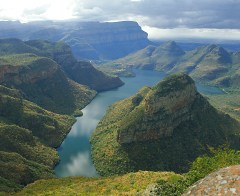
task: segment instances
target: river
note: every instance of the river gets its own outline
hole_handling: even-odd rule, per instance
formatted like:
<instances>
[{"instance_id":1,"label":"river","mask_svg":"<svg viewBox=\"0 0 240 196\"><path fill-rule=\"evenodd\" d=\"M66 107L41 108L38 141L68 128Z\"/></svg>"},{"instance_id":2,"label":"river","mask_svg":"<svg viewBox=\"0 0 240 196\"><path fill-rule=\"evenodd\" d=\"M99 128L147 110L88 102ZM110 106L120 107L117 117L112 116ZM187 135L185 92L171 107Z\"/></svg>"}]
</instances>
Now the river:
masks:
<instances>
[{"instance_id":1,"label":"river","mask_svg":"<svg viewBox=\"0 0 240 196\"><path fill-rule=\"evenodd\" d=\"M60 162L55 168L55 173L58 177L75 176L83 176L92 177L97 176L97 173L91 159L91 151L90 153L91 146L89 140L98 123L105 113L108 107L113 103L120 100L130 96L136 93L141 87L146 86L152 86L161 80L166 74L154 71L138 70L134 70L136 77L128 78L120 78L124 81L125 85L116 89L100 93L95 97L93 101L82 110L83 114L83 117L78 117L76 122L58 150L58 153L60 157ZM215 87L197 84L198 91L204 94L219 94L223 93L221 90Z\"/></svg>"}]
</instances>

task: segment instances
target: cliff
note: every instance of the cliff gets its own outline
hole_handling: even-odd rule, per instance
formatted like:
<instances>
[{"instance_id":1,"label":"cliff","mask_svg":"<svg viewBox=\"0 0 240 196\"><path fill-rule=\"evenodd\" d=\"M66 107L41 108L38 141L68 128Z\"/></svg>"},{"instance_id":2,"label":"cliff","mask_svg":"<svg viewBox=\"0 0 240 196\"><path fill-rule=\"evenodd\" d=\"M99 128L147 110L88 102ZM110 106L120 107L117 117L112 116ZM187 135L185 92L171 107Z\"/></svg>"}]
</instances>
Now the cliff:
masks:
<instances>
[{"instance_id":1,"label":"cliff","mask_svg":"<svg viewBox=\"0 0 240 196\"><path fill-rule=\"evenodd\" d=\"M32 22L24 24L13 22L0 22L0 28L4 30L0 32L0 38L14 37L26 40L41 39L55 42L58 41L63 41L70 45L77 60L84 59L94 60L103 59L114 59L122 57L145 47L151 43L147 38L147 33L143 31L139 25L135 22L128 21L118 22L109 22L105 23L95 22L76 22L70 21L58 22L47 21L43 22ZM8 29L6 24L10 27Z\"/></svg>"},{"instance_id":2,"label":"cliff","mask_svg":"<svg viewBox=\"0 0 240 196\"><path fill-rule=\"evenodd\" d=\"M142 170L151 170L155 171L162 170L168 170L180 172L187 171L190 162L198 156L207 152L207 146L211 146L215 147L228 142L233 147L238 147L239 141L240 124L235 120L213 108L203 96L197 92L194 82L190 77L184 74L177 74L168 77L152 88L146 87L141 90L135 95L112 105L98 125L91 139L92 147L92 157L97 170L102 175L110 175Z\"/></svg>"},{"instance_id":3,"label":"cliff","mask_svg":"<svg viewBox=\"0 0 240 196\"><path fill-rule=\"evenodd\" d=\"M29 100L39 105L44 108L55 112L69 114L73 114L76 109L81 109L88 103L92 100L96 93L92 91L85 86L82 86L68 79L62 71L57 63L49 58L37 56L33 54L21 54L17 55L1 56L0 59L0 84L18 89L23 93L25 99Z\"/></svg>"}]
</instances>

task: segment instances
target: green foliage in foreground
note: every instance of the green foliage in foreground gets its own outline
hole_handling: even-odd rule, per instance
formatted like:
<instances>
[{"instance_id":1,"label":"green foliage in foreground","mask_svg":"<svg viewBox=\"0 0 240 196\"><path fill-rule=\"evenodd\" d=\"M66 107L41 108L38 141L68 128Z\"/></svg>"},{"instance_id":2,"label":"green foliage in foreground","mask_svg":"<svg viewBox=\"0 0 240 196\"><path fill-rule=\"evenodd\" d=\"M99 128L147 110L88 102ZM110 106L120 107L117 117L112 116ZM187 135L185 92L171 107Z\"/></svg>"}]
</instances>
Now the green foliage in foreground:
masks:
<instances>
[{"instance_id":1,"label":"green foliage in foreground","mask_svg":"<svg viewBox=\"0 0 240 196\"><path fill-rule=\"evenodd\" d=\"M209 154L198 158L193 163L189 172L185 174L181 175L170 172L159 172L141 171L134 173L129 173L121 176L103 177L95 178L73 177L61 178L55 179L41 180L29 185L16 195L81 195L133 195L150 192L156 194L166 196L177 196L182 194L187 188L198 180L204 177L210 173L221 168L232 165L240 164L240 151L236 151L228 148L223 147L217 149L209 148Z\"/></svg>"},{"instance_id":2,"label":"green foliage in foreground","mask_svg":"<svg viewBox=\"0 0 240 196\"><path fill-rule=\"evenodd\" d=\"M57 179L41 180L29 185L20 192L16 194L19 195L64 195L135 195L142 192L146 189L149 184L155 183L159 180L166 180L172 182L178 179L182 179L181 175L176 174L172 172L158 172L140 171L135 173L129 173L122 176L116 176L104 178L102 177L97 178L75 177L59 178Z\"/></svg>"}]
</instances>

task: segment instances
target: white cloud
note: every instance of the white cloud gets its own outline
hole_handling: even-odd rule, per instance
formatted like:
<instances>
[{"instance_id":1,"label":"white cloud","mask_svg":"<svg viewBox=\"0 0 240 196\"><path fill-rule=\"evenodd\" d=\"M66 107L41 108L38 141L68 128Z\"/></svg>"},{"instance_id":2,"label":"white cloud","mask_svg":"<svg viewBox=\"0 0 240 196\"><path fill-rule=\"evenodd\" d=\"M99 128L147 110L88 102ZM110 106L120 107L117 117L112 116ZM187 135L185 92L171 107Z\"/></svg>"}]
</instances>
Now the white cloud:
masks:
<instances>
[{"instance_id":1,"label":"white cloud","mask_svg":"<svg viewBox=\"0 0 240 196\"><path fill-rule=\"evenodd\" d=\"M216 39L227 40L240 40L240 29L217 29L197 28L193 29L185 28L163 29L162 29L154 27L144 26L143 29L144 30L149 33L148 34L150 39L155 40L160 40L158 39L164 40L168 40L185 39L189 38L198 39L211 39L218 40Z\"/></svg>"},{"instance_id":2,"label":"white cloud","mask_svg":"<svg viewBox=\"0 0 240 196\"><path fill-rule=\"evenodd\" d=\"M91 161L90 157L90 153L88 152L81 152L83 153L79 153L75 156L72 156L70 162L67 164L66 165L64 169L66 169L66 172L62 175L65 176L84 176L91 177L96 176L96 171Z\"/></svg>"},{"instance_id":3,"label":"white cloud","mask_svg":"<svg viewBox=\"0 0 240 196\"><path fill-rule=\"evenodd\" d=\"M109 0L24 0L0 0L0 20L20 20L26 22L26 21L41 20L49 20L78 19L84 21L110 21L131 20L139 22L141 26L155 27L154 28L145 28L150 35L150 38L160 36L171 37L184 36L188 36L190 35L196 37L203 36L213 37L215 33L220 37L227 39L232 36L235 40L239 36L238 31L240 28L239 18L240 18L240 0L202 0L200 1L190 0L120 0L115 1ZM156 33L156 29L155 28L162 29L161 32ZM225 29L237 29L229 32ZM211 29L213 30L204 33L206 29ZM226 35L225 32L230 33L230 37ZM200 29L205 29L201 32ZM218 31L217 29L223 29Z\"/></svg>"}]
</instances>

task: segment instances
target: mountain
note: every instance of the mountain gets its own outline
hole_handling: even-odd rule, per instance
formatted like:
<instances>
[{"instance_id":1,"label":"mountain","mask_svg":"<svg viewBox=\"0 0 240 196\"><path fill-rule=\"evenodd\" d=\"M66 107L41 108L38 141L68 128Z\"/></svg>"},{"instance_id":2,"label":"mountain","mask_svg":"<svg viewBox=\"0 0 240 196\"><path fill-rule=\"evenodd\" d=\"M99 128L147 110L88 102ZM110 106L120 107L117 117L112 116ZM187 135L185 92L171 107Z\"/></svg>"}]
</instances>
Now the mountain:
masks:
<instances>
[{"instance_id":1,"label":"mountain","mask_svg":"<svg viewBox=\"0 0 240 196\"><path fill-rule=\"evenodd\" d=\"M190 51L184 51L174 42L167 42L159 46L149 46L143 49L129 55L123 58L101 65L101 64L97 66L100 70L108 72L112 72L115 68L115 73L119 73L116 70L119 70L120 76L122 72L126 75L130 75L131 69L129 68L134 68L147 69L167 72L170 73L183 72L188 74L196 80L209 83L213 85L217 85L227 87L234 86L239 80L239 75L240 61L238 52L232 53L217 45L212 45L202 46Z\"/></svg>"},{"instance_id":2,"label":"mountain","mask_svg":"<svg viewBox=\"0 0 240 196\"><path fill-rule=\"evenodd\" d=\"M10 87L18 89L23 93L25 99L27 99L49 110L59 113L72 114L76 109L81 109L88 103L92 100L96 93L92 91L86 87L69 80L62 71L57 63L49 58L37 56L33 54L18 54L16 55L0 56L0 84Z\"/></svg>"},{"instance_id":3,"label":"mountain","mask_svg":"<svg viewBox=\"0 0 240 196\"><path fill-rule=\"evenodd\" d=\"M2 39L0 42L0 55L21 54L27 53L31 53L49 58L50 58L59 64L61 68L68 77L76 82L81 84L86 85L95 90L100 91L112 89L123 85L123 82L117 77L112 77L105 74L95 69L89 62L81 61L77 61L74 57L71 49L68 45L63 42L57 42L57 43L40 40L33 40L25 42L17 39Z\"/></svg>"},{"instance_id":4,"label":"mountain","mask_svg":"<svg viewBox=\"0 0 240 196\"><path fill-rule=\"evenodd\" d=\"M175 65L175 66L171 71L175 72L178 71L183 71L188 73L194 78L201 80L205 80L207 81L216 79L218 77L223 74L227 73L228 71L231 67L232 62L231 55L224 49L223 48L216 45L211 45L207 46L201 47L187 53L182 60Z\"/></svg>"},{"instance_id":5,"label":"mountain","mask_svg":"<svg viewBox=\"0 0 240 196\"><path fill-rule=\"evenodd\" d=\"M140 50L135 53L129 55L114 62L114 63L118 64L127 65L131 65L137 68L153 70L153 69L166 71L171 69L172 66L177 62L179 58L185 54L185 52L174 42L167 42L162 45L158 46L156 46L150 45L145 48Z\"/></svg>"},{"instance_id":6,"label":"mountain","mask_svg":"<svg viewBox=\"0 0 240 196\"><path fill-rule=\"evenodd\" d=\"M96 60L120 58L145 47L152 43L148 40L147 35L136 22L127 21L117 22L106 22L102 23L98 22L86 22L70 21L58 22L48 21L36 22L22 23L14 21L15 22L7 21L9 22L0 22L0 30L1 28L0 37L3 38L13 38L13 37L25 40L41 39L54 42L63 41L70 45L73 51L74 56L79 60L82 59Z\"/></svg>"},{"instance_id":7,"label":"mountain","mask_svg":"<svg viewBox=\"0 0 240 196\"><path fill-rule=\"evenodd\" d=\"M218 111L208 103L207 99L197 92L194 82L187 74L177 74L168 77L153 87L145 87L133 96L112 105L98 125L91 138L92 150L92 157L97 170L101 176L120 174L140 170L148 170L157 171L162 170L182 172L187 170L190 162L198 156L207 152L207 146L211 146L215 147L228 142L232 147L238 147L239 141L240 124L229 116Z\"/></svg>"}]
</instances>

